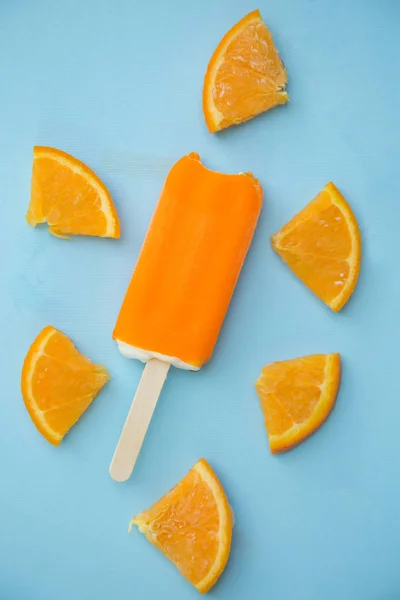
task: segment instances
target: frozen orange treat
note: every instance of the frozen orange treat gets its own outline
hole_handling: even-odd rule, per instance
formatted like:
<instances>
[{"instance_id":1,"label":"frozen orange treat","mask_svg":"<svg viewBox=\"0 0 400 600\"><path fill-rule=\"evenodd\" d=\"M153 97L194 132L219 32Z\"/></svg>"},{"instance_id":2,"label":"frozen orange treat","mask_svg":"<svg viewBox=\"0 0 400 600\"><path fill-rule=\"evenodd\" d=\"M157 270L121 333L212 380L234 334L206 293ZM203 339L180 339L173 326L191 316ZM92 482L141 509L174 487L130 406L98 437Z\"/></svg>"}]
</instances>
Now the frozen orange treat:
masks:
<instances>
[{"instance_id":1,"label":"frozen orange treat","mask_svg":"<svg viewBox=\"0 0 400 600\"><path fill-rule=\"evenodd\" d=\"M184 369L198 370L211 356L254 232L262 205L262 189L258 181L250 174L229 175L210 171L202 165L198 154L192 153L179 160L173 167L166 180L120 312L113 335L124 355L147 363L110 466L110 474L115 481L126 481L132 472L159 396L171 364Z\"/></svg>"},{"instance_id":2,"label":"frozen orange treat","mask_svg":"<svg viewBox=\"0 0 400 600\"><path fill-rule=\"evenodd\" d=\"M168 175L120 312L113 335L124 355L145 361L156 358L182 368L198 370L211 356L240 272L252 239L262 204L262 189L257 179L248 173L229 175L211 171L202 165L198 154L192 153L177 161Z\"/></svg>"}]
</instances>

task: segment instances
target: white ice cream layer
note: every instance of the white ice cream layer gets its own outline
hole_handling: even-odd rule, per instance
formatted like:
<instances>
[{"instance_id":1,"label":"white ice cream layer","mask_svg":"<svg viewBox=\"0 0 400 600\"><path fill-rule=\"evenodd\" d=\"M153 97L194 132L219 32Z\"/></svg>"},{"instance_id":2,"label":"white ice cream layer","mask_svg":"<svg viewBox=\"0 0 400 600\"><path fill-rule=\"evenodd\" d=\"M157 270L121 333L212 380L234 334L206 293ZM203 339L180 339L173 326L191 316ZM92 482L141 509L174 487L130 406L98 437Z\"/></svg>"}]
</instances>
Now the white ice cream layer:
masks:
<instances>
[{"instance_id":1,"label":"white ice cream layer","mask_svg":"<svg viewBox=\"0 0 400 600\"><path fill-rule=\"evenodd\" d=\"M200 367L195 366L184 362L178 358L173 357L159 353L145 350L133 346L121 341L117 340L118 347L120 351L125 357L139 360L145 363L152 359L157 359L161 361L169 363L178 368L194 371L198 371Z\"/></svg>"}]
</instances>

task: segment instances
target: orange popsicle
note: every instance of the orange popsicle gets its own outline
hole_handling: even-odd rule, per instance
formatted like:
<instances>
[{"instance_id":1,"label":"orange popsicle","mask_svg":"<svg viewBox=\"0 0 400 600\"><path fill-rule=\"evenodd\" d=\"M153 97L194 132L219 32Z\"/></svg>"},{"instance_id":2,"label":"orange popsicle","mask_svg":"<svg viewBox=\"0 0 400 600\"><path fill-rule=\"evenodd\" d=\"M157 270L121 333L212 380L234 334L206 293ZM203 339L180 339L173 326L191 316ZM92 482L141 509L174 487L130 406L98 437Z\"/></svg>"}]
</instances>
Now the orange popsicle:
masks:
<instances>
[{"instance_id":1,"label":"orange popsicle","mask_svg":"<svg viewBox=\"0 0 400 600\"><path fill-rule=\"evenodd\" d=\"M179 160L171 170L166 180L120 312L113 335L124 355L147 363L113 458L109 472L117 482L128 479L133 469L170 365L197 371L211 356L256 226L262 203L262 190L258 181L250 174L228 175L211 171L202 166L198 154L192 153Z\"/></svg>"},{"instance_id":2,"label":"orange popsicle","mask_svg":"<svg viewBox=\"0 0 400 600\"><path fill-rule=\"evenodd\" d=\"M258 181L250 174L229 175L210 171L201 164L198 154L192 153L179 160L170 171L163 189L116 324L113 336L117 341L123 354L146 361L152 358L158 358L179 367L195 370L200 368L211 356L243 263L254 233L262 202L262 189Z\"/></svg>"}]
</instances>

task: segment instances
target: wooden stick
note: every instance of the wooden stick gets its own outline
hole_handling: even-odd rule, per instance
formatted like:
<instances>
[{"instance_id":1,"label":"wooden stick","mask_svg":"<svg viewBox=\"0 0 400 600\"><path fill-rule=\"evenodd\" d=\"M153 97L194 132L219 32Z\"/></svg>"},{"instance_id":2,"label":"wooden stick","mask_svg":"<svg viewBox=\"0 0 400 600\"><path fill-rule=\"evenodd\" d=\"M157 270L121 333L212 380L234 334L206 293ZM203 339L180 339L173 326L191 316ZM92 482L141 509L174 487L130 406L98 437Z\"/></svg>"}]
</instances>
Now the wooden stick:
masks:
<instances>
[{"instance_id":1,"label":"wooden stick","mask_svg":"<svg viewBox=\"0 0 400 600\"><path fill-rule=\"evenodd\" d=\"M122 482L129 479L134 467L154 411L160 394L167 376L170 364L156 359L153 359L147 362L124 426L110 466L110 475L115 481Z\"/></svg>"}]
</instances>

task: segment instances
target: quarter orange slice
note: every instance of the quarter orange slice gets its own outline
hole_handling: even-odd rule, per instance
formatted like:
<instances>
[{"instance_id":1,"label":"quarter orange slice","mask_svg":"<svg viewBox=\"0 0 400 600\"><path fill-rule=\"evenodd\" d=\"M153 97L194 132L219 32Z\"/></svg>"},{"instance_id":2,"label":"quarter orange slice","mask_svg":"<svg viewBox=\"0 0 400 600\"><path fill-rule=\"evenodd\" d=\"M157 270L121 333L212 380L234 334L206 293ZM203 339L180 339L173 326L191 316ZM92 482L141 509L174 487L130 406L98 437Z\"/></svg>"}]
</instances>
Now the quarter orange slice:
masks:
<instances>
[{"instance_id":1,"label":"quarter orange slice","mask_svg":"<svg viewBox=\"0 0 400 600\"><path fill-rule=\"evenodd\" d=\"M22 371L21 384L23 398L27 409L35 425L41 434L52 444L58 446L65 435L76 422L91 403L93 399L109 379L108 373L104 367L95 365L77 350L71 340L64 334L51 326L46 326L31 345L25 359Z\"/></svg>"},{"instance_id":2,"label":"quarter orange slice","mask_svg":"<svg viewBox=\"0 0 400 600\"><path fill-rule=\"evenodd\" d=\"M202 593L207 592L216 582L225 568L230 552L232 529L232 520L229 504L223 488L213 470L205 460L201 459L177 485L150 508L132 519L131 525L137 525L139 529L153 545L161 551L178 569L185 578Z\"/></svg>"},{"instance_id":3,"label":"quarter orange slice","mask_svg":"<svg viewBox=\"0 0 400 600\"><path fill-rule=\"evenodd\" d=\"M308 288L312 291L335 312L339 311L349 299L355 288L359 274L361 258L361 234L355 217L348 203L334 184L330 182L309 204L277 233L272 236L272 245L274 249Z\"/></svg>"},{"instance_id":4,"label":"quarter orange slice","mask_svg":"<svg viewBox=\"0 0 400 600\"><path fill-rule=\"evenodd\" d=\"M286 71L276 49L270 32L263 21L259 10L255 10L239 21L221 40L211 59L206 72L203 91L203 110L208 129L212 133L235 124L241 123L277 105L285 103L290 99L286 90L287 80Z\"/></svg>"},{"instance_id":5,"label":"quarter orange slice","mask_svg":"<svg viewBox=\"0 0 400 600\"><path fill-rule=\"evenodd\" d=\"M256 390L261 401L271 452L275 454L289 450L303 441L318 429L328 417L335 403L340 381L340 354L320 354L274 363L264 367L259 378L255 383Z\"/></svg>"},{"instance_id":6,"label":"quarter orange slice","mask_svg":"<svg viewBox=\"0 0 400 600\"><path fill-rule=\"evenodd\" d=\"M38 224L47 222L51 233L58 237L66 237L70 235L80 235L119 238L120 234L120 225L118 215L109 192L104 184L89 167L69 154L54 148L35 146L34 155L30 203L27 215L27 222L34 227Z\"/></svg>"}]
</instances>

